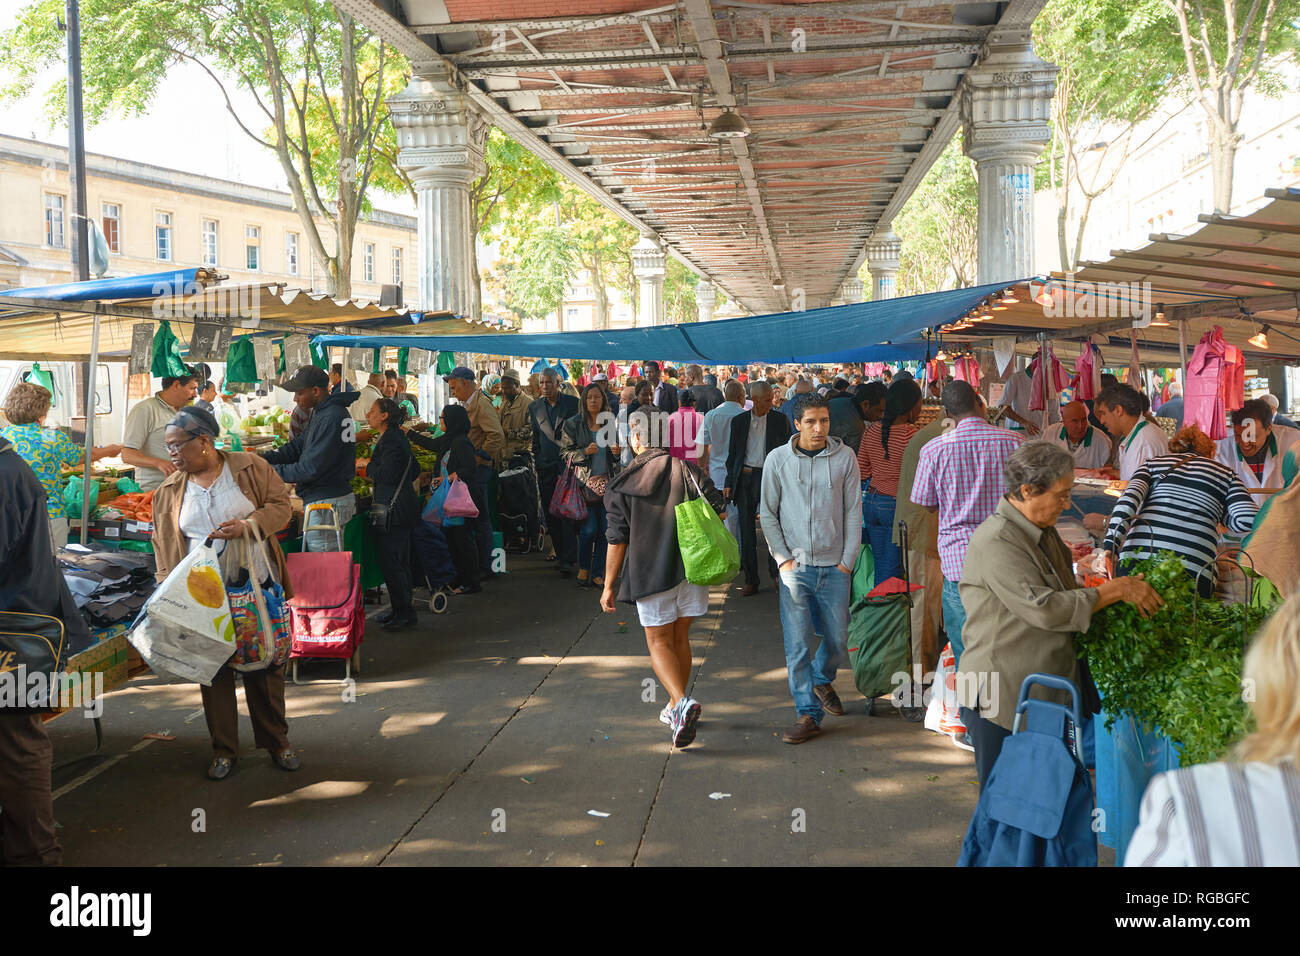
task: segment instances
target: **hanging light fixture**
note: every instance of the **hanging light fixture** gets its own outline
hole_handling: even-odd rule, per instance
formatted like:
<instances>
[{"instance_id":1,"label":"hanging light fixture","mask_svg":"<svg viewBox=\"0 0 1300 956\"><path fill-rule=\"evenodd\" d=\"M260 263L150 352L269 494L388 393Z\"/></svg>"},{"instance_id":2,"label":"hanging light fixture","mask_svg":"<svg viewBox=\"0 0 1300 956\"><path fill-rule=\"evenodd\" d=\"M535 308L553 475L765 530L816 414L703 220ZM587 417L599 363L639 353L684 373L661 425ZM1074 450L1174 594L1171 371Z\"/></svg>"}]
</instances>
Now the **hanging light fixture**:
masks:
<instances>
[{"instance_id":1,"label":"hanging light fixture","mask_svg":"<svg viewBox=\"0 0 1300 956\"><path fill-rule=\"evenodd\" d=\"M1155 315L1149 327L1166 328L1171 327L1171 323L1165 318L1164 307L1163 303L1157 303Z\"/></svg>"},{"instance_id":2,"label":"hanging light fixture","mask_svg":"<svg viewBox=\"0 0 1300 956\"><path fill-rule=\"evenodd\" d=\"M1041 292L1034 298L1034 302L1046 308L1054 308L1056 303L1054 297L1051 285L1044 285Z\"/></svg>"},{"instance_id":3,"label":"hanging light fixture","mask_svg":"<svg viewBox=\"0 0 1300 956\"><path fill-rule=\"evenodd\" d=\"M1247 342L1256 348L1263 350L1269 350L1269 345L1267 335L1270 328L1269 324L1264 324L1259 332L1249 338Z\"/></svg>"},{"instance_id":4,"label":"hanging light fixture","mask_svg":"<svg viewBox=\"0 0 1300 956\"><path fill-rule=\"evenodd\" d=\"M732 109L727 108L712 122L707 131L708 137L720 140L742 138L750 136L750 130L744 119Z\"/></svg>"},{"instance_id":5,"label":"hanging light fixture","mask_svg":"<svg viewBox=\"0 0 1300 956\"><path fill-rule=\"evenodd\" d=\"M1018 304L1020 300L1015 296L1013 288L1007 288L1001 295L1001 304L1004 306Z\"/></svg>"}]
</instances>

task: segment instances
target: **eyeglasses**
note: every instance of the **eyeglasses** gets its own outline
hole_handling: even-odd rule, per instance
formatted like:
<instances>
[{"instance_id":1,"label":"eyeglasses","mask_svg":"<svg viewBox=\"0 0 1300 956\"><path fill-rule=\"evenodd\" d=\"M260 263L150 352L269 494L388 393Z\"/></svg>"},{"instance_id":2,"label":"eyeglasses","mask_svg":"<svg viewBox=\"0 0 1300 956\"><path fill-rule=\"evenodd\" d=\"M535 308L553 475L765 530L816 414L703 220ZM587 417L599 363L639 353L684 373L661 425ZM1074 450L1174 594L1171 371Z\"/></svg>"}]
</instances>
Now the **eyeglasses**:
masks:
<instances>
[{"instance_id":1,"label":"eyeglasses","mask_svg":"<svg viewBox=\"0 0 1300 956\"><path fill-rule=\"evenodd\" d=\"M166 442L164 447L169 454L173 454L179 451L181 447L195 440L201 436L191 435L191 437L180 443Z\"/></svg>"}]
</instances>

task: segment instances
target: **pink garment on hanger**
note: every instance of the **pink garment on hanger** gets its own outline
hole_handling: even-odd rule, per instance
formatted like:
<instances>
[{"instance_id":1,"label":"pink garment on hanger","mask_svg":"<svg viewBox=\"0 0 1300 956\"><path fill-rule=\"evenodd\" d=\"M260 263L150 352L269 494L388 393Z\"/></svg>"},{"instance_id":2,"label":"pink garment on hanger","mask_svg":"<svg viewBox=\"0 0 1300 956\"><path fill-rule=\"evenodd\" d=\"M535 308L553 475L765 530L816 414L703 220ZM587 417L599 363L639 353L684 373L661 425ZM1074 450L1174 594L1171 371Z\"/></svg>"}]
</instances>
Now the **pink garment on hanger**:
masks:
<instances>
[{"instance_id":1,"label":"pink garment on hanger","mask_svg":"<svg viewBox=\"0 0 1300 956\"><path fill-rule=\"evenodd\" d=\"M1234 346L1228 345L1225 357L1226 366L1223 387L1223 395L1225 410L1230 413L1244 406L1244 377L1245 361L1243 352Z\"/></svg>"},{"instance_id":2,"label":"pink garment on hanger","mask_svg":"<svg viewBox=\"0 0 1300 956\"><path fill-rule=\"evenodd\" d=\"M1187 366L1187 379L1184 390L1184 424L1195 424L1211 439L1218 440L1227 436L1224 380L1227 376L1227 356L1229 347L1223 338L1222 328L1216 325L1200 339Z\"/></svg>"},{"instance_id":3,"label":"pink garment on hanger","mask_svg":"<svg viewBox=\"0 0 1300 956\"><path fill-rule=\"evenodd\" d=\"M1039 350L1041 355L1031 363L1032 380L1030 406L1030 411L1041 411L1045 408L1044 395L1044 374L1047 375L1047 390L1051 392L1054 402L1062 390L1070 385L1071 380L1061 363L1057 359L1049 346ZM1046 363L1040 360L1045 350L1047 357Z\"/></svg>"},{"instance_id":4,"label":"pink garment on hanger","mask_svg":"<svg viewBox=\"0 0 1300 956\"><path fill-rule=\"evenodd\" d=\"M1086 400L1092 400L1096 398L1101 389L1100 379L1102 362L1100 351L1097 346L1086 342L1083 352L1075 362L1076 376L1070 384L1076 389L1076 398Z\"/></svg>"},{"instance_id":5,"label":"pink garment on hanger","mask_svg":"<svg viewBox=\"0 0 1300 956\"><path fill-rule=\"evenodd\" d=\"M954 362L953 373L955 380L967 382L974 388L978 389L980 385L980 369L978 361L972 355L958 357Z\"/></svg>"}]
</instances>

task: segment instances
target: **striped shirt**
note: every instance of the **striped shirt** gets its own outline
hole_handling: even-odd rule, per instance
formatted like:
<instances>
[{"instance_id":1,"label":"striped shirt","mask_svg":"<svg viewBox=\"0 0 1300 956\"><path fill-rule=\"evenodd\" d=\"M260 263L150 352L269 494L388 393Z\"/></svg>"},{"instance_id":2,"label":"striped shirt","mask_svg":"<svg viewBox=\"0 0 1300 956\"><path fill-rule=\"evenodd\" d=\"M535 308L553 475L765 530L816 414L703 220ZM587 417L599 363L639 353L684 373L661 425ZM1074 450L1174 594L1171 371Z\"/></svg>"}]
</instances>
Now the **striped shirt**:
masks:
<instances>
[{"instance_id":1,"label":"striped shirt","mask_svg":"<svg viewBox=\"0 0 1300 956\"><path fill-rule=\"evenodd\" d=\"M1112 512L1104 547L1124 560L1150 556L1153 550L1177 553L1188 572L1197 574L1208 565L1213 569L1217 553L1218 525L1225 523L1231 532L1242 534L1251 531L1257 507L1236 473L1214 460L1196 455L1165 455L1149 459L1137 469Z\"/></svg>"},{"instance_id":2,"label":"striped shirt","mask_svg":"<svg viewBox=\"0 0 1300 956\"><path fill-rule=\"evenodd\" d=\"M1162 773L1153 778L1143 797L1140 820L1129 844L1124 863L1125 867L1146 866L1300 866L1300 776L1292 760L1287 759L1272 763L1254 762L1242 764L1217 762Z\"/></svg>"},{"instance_id":3,"label":"striped shirt","mask_svg":"<svg viewBox=\"0 0 1300 956\"><path fill-rule=\"evenodd\" d=\"M912 424L898 423L891 426L888 441L888 458L881 441L882 422L874 422L867 427L859 443L857 456L862 483L870 483L871 491L892 496L897 496L901 467L907 444L918 429Z\"/></svg>"},{"instance_id":4,"label":"striped shirt","mask_svg":"<svg viewBox=\"0 0 1300 956\"><path fill-rule=\"evenodd\" d=\"M1011 454L1024 441L1020 436L1007 430L994 427L977 417L962 419L953 429L929 442L921 449L910 500L919 505L938 508L938 547L944 579L960 582L967 548L976 528L995 511L1005 491L1004 466Z\"/></svg>"}]
</instances>

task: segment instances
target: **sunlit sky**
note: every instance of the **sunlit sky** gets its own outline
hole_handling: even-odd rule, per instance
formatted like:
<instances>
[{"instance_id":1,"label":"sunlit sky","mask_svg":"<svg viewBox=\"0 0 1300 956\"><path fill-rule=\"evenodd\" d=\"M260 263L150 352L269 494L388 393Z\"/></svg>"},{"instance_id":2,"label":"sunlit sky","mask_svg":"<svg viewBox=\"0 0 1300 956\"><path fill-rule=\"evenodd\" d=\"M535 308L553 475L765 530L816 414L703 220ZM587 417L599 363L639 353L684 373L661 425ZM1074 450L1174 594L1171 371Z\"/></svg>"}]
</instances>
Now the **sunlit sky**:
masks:
<instances>
[{"instance_id":1,"label":"sunlit sky","mask_svg":"<svg viewBox=\"0 0 1300 956\"><path fill-rule=\"evenodd\" d=\"M87 151L279 190L286 189L285 178L273 153L250 140L228 113L215 83L198 67L189 64L175 66L146 115L129 118L110 118L86 129ZM67 145L67 124L64 116L52 123L44 111L44 92L65 73L63 65L48 74L29 96L0 108L0 133ZM241 93L231 84L228 88L243 121L255 132L265 127L265 118L249 96ZM373 194L375 207L414 215L414 205L400 197ZM0 26L8 28L29 0L0 0Z\"/></svg>"}]
</instances>

